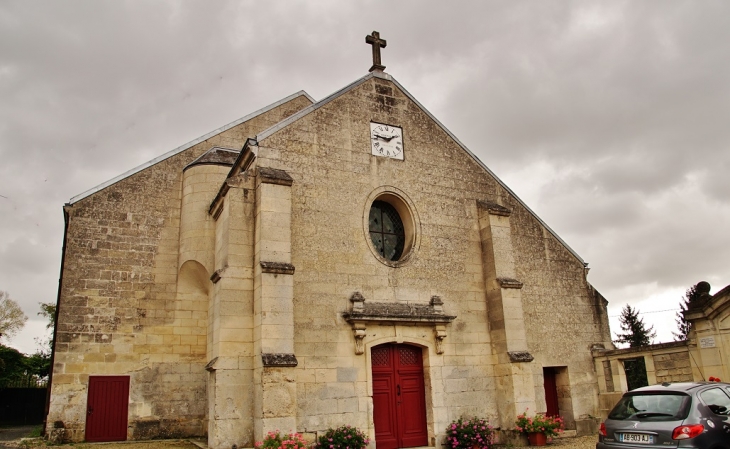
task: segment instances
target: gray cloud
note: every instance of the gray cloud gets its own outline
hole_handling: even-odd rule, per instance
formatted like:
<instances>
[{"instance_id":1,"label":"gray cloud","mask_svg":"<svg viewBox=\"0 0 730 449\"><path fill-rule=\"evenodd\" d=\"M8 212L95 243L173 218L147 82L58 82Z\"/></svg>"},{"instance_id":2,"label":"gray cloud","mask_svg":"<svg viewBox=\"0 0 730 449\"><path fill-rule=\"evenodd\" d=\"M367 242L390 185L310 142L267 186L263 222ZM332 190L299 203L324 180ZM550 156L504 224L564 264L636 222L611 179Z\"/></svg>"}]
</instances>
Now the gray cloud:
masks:
<instances>
[{"instance_id":1,"label":"gray cloud","mask_svg":"<svg viewBox=\"0 0 730 449\"><path fill-rule=\"evenodd\" d=\"M730 216L730 184L725 180L730 164L730 83L730 28L726 26L730 5L719 1L701 3L673 0L657 3L575 1L507 2L366 1L178 2L72 1L59 3L32 1L5 1L0 4L0 238L0 289L10 291L33 319L39 302L55 298L63 225L61 207L69 198L193 139L303 88L319 99L365 74L370 65L370 51L363 36L376 28L389 42L382 59L393 75L508 184L593 266L590 278L615 306L683 289L702 278L713 281L715 290L726 284L729 259L720 249L730 244L725 228ZM32 352L32 338L25 335L19 345Z\"/></svg>"}]
</instances>

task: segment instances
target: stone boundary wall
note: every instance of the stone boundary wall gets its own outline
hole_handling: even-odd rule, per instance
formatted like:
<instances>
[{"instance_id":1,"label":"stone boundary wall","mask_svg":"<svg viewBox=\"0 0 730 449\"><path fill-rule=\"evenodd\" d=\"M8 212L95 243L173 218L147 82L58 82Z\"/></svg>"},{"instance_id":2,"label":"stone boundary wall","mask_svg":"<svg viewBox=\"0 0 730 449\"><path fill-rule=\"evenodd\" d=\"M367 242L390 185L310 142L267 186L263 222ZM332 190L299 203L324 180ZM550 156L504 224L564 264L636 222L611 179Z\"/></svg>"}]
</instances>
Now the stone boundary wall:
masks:
<instances>
[{"instance_id":1,"label":"stone boundary wall","mask_svg":"<svg viewBox=\"0 0 730 449\"><path fill-rule=\"evenodd\" d=\"M608 350L594 347L592 353L598 377L599 399L599 410L601 419L605 419L610 410L623 393L628 390L626 376L623 366L624 361L643 358L646 366L648 384L652 385L667 382L681 382L702 380L702 376L693 361L690 352L690 344L687 340L678 342L662 343L639 348L629 348Z\"/></svg>"}]
</instances>

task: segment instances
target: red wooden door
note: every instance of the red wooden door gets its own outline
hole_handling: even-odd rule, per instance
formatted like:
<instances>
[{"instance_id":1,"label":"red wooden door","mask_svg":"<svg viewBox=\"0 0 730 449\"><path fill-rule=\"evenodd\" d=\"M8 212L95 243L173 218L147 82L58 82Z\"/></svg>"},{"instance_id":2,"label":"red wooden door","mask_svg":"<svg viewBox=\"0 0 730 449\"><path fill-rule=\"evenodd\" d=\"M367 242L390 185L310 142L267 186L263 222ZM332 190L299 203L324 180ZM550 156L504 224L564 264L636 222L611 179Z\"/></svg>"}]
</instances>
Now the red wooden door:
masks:
<instances>
[{"instance_id":1,"label":"red wooden door","mask_svg":"<svg viewBox=\"0 0 730 449\"><path fill-rule=\"evenodd\" d=\"M90 376L87 403L87 414L85 434L86 441L94 442L107 441L123 441L127 439L127 429L129 386L129 376Z\"/></svg>"},{"instance_id":2,"label":"red wooden door","mask_svg":"<svg viewBox=\"0 0 730 449\"><path fill-rule=\"evenodd\" d=\"M428 436L426 423L425 392L423 372L422 353L420 348L407 345L387 344L374 347L371 352L373 376L373 394L375 437L377 449L388 449L427 446Z\"/></svg>"},{"instance_id":3,"label":"red wooden door","mask_svg":"<svg viewBox=\"0 0 730 449\"><path fill-rule=\"evenodd\" d=\"M556 370L553 368L543 368L545 397L547 409L546 414L548 416L559 416L558 397L556 377Z\"/></svg>"}]
</instances>

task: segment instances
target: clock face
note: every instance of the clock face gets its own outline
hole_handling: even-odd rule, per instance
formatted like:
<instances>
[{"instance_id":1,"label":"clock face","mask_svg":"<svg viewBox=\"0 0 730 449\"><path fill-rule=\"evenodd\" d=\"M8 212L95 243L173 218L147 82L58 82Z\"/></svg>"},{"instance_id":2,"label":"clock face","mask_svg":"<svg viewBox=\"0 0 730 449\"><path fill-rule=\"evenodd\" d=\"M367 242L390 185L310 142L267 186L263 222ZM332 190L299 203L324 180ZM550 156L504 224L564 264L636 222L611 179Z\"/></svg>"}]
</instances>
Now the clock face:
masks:
<instances>
[{"instance_id":1,"label":"clock face","mask_svg":"<svg viewBox=\"0 0 730 449\"><path fill-rule=\"evenodd\" d=\"M370 129L372 155L392 158L400 160L404 160L403 151L403 135L402 128L394 126L376 123L370 123Z\"/></svg>"}]
</instances>

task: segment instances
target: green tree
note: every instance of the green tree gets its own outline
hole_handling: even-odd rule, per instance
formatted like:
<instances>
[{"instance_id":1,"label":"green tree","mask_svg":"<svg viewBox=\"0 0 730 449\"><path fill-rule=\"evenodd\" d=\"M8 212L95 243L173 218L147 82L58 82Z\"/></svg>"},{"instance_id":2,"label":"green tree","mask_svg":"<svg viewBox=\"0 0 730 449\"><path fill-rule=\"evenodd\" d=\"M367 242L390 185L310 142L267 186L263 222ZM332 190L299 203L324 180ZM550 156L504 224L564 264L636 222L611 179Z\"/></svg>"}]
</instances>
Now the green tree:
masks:
<instances>
[{"instance_id":1,"label":"green tree","mask_svg":"<svg viewBox=\"0 0 730 449\"><path fill-rule=\"evenodd\" d=\"M24 362L27 374L32 376L39 381L45 380L50 373L50 355L39 351L30 356L26 356Z\"/></svg>"},{"instance_id":2,"label":"green tree","mask_svg":"<svg viewBox=\"0 0 730 449\"><path fill-rule=\"evenodd\" d=\"M41 311L37 314L44 317L48 320L48 324L46 326L47 329L51 329L55 328L56 308L56 304L52 303L39 303Z\"/></svg>"},{"instance_id":3,"label":"green tree","mask_svg":"<svg viewBox=\"0 0 730 449\"><path fill-rule=\"evenodd\" d=\"M698 283L687 289L687 290L680 304L681 311L677 312L675 321L677 325L678 332L672 332L676 342L686 340L689 338L689 334L691 330L691 323L685 320L683 313L688 310L690 304L698 299L700 295L700 293L697 288Z\"/></svg>"},{"instance_id":4,"label":"green tree","mask_svg":"<svg viewBox=\"0 0 730 449\"><path fill-rule=\"evenodd\" d=\"M36 343L41 346L40 352L50 356L53 348L53 338L55 326L56 310L56 305L53 303L39 303L41 310L38 315L45 317L48 321L46 328L51 330L50 336L36 339Z\"/></svg>"},{"instance_id":5,"label":"green tree","mask_svg":"<svg viewBox=\"0 0 730 449\"><path fill-rule=\"evenodd\" d=\"M622 310L619 320L622 333L618 333L614 343L624 344L628 344L630 348L652 345L652 341L656 336L653 326L646 326L642 318L639 317L639 311L627 304Z\"/></svg>"},{"instance_id":6,"label":"green tree","mask_svg":"<svg viewBox=\"0 0 730 449\"><path fill-rule=\"evenodd\" d=\"M55 303L39 303L41 311L37 314L44 317L48 320L46 329L51 330L51 334L43 337L36 338L36 342L39 346L36 353L26 358L26 364L29 373L36 377L39 380L44 380L50 374L51 366L51 356L53 348L53 330L55 329L56 307Z\"/></svg>"},{"instance_id":7,"label":"green tree","mask_svg":"<svg viewBox=\"0 0 730 449\"><path fill-rule=\"evenodd\" d=\"M47 379L50 373L50 361L52 337L42 339L37 337L36 342L40 344L40 349L35 354L28 356L13 348L7 347L0 344L0 387L8 385L23 386L33 386L42 385ZM48 318L47 329L52 329L55 324L55 305L50 303L40 303L41 311L37 314Z\"/></svg>"},{"instance_id":8,"label":"green tree","mask_svg":"<svg viewBox=\"0 0 730 449\"><path fill-rule=\"evenodd\" d=\"M645 386L648 386L648 379L646 371L645 359L642 357L635 358L637 359L624 360L623 364L626 376L628 390L631 390Z\"/></svg>"},{"instance_id":9,"label":"green tree","mask_svg":"<svg viewBox=\"0 0 730 449\"><path fill-rule=\"evenodd\" d=\"M25 324L27 317L17 303L11 299L9 294L4 291L0 291L0 338L4 338L8 339L15 335Z\"/></svg>"},{"instance_id":10,"label":"green tree","mask_svg":"<svg viewBox=\"0 0 730 449\"><path fill-rule=\"evenodd\" d=\"M15 349L0 344L0 388L8 386L16 386L31 387L41 385L46 381L50 370L50 357L41 353L37 353L31 356L27 356Z\"/></svg>"},{"instance_id":11,"label":"green tree","mask_svg":"<svg viewBox=\"0 0 730 449\"><path fill-rule=\"evenodd\" d=\"M639 311L627 304L622 310L619 320L622 333L618 333L614 343L627 344L631 347L638 347L647 346L652 343L652 339L656 337L656 333L652 326L647 327L642 318L639 318ZM629 390L648 385L645 362L644 357L637 357L636 359L624 361L624 368L626 375Z\"/></svg>"},{"instance_id":12,"label":"green tree","mask_svg":"<svg viewBox=\"0 0 730 449\"><path fill-rule=\"evenodd\" d=\"M0 344L0 387L6 383L22 376L25 371L25 366L24 362L25 356L17 350Z\"/></svg>"}]
</instances>

